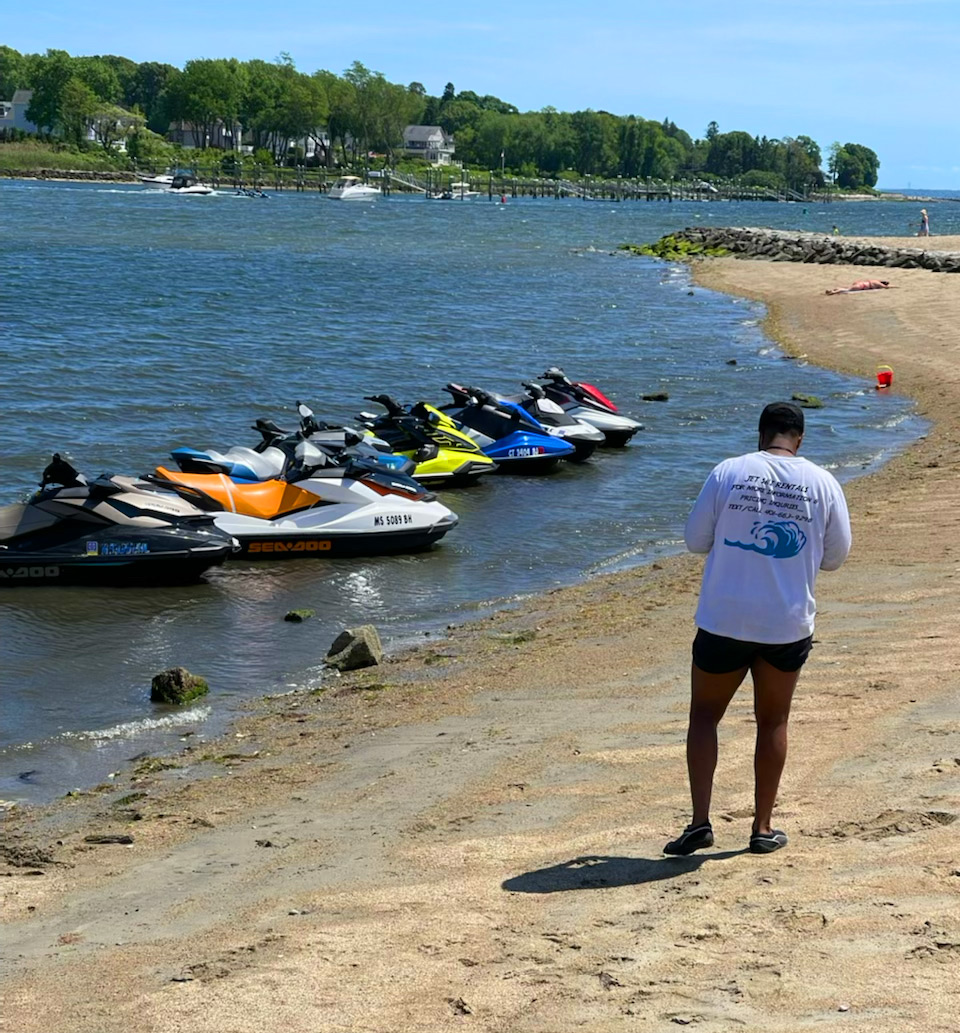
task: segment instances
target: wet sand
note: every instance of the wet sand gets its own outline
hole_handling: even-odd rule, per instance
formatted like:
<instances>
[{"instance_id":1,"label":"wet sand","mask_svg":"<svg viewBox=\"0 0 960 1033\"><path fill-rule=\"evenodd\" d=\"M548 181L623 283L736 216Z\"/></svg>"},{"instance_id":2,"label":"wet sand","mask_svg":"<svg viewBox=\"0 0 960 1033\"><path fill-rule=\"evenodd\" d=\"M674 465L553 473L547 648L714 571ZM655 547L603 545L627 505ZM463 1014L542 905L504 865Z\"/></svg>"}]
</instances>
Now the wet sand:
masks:
<instances>
[{"instance_id":1,"label":"wet sand","mask_svg":"<svg viewBox=\"0 0 960 1033\"><path fill-rule=\"evenodd\" d=\"M4 835L2 1029L14 1031L180 1031L199 1033L438 1030L526 1031L760 1028L787 1031L833 1023L864 1033L956 1031L960 1002L960 646L955 624L960 607L960 277L913 270L889 271L897 290L825 297L824 290L865 276L864 268L722 260L696 267L702 284L766 302L770 332L794 355L870 378L880 362L895 368L894 390L911 395L934 426L927 438L876 474L847 486L856 543L847 565L819 580L816 649L800 683L777 819L792 838L787 849L765 858L745 853L751 820L753 728L746 686L723 722L715 801L716 848L685 859L662 859L659 850L689 814L683 755L690 638L701 561L685 556L550 593L534 603L452 631L374 670L343 678L325 692L266 699L223 740L121 773L110 786L9 820ZM85 836L131 835L130 845L86 843Z\"/></svg>"}]
</instances>

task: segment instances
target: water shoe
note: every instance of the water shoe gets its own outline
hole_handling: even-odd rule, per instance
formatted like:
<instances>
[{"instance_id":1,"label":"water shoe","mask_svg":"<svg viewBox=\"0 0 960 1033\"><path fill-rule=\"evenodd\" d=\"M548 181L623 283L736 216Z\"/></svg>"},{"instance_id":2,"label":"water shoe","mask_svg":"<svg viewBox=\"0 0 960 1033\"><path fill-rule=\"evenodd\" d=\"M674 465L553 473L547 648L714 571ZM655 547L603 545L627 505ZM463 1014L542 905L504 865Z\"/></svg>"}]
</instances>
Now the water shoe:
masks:
<instances>
[{"instance_id":1,"label":"water shoe","mask_svg":"<svg viewBox=\"0 0 960 1033\"><path fill-rule=\"evenodd\" d=\"M689 825L678 838L667 843L663 849L664 854L685 856L699 849L712 846L714 842L713 830L709 821L696 826Z\"/></svg>"},{"instance_id":2,"label":"water shoe","mask_svg":"<svg viewBox=\"0 0 960 1033\"><path fill-rule=\"evenodd\" d=\"M788 838L783 831L775 829L768 833L755 832L751 835L749 845L750 853L763 854L771 853L787 845Z\"/></svg>"}]
</instances>

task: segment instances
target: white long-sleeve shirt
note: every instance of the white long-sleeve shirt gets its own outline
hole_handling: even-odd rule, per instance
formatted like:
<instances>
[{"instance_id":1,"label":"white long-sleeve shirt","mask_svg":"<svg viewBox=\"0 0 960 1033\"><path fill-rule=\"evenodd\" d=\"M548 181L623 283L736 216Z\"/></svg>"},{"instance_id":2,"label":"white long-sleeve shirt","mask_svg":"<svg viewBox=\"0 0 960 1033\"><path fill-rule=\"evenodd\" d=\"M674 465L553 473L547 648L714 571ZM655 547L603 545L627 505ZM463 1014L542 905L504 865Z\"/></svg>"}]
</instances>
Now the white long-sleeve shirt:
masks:
<instances>
[{"instance_id":1,"label":"white long-sleeve shirt","mask_svg":"<svg viewBox=\"0 0 960 1033\"><path fill-rule=\"evenodd\" d=\"M847 557L851 544L849 516L842 488L830 473L804 458L760 451L724 460L708 476L690 514L685 529L685 541L691 552L707 554L700 597L695 617L696 626L711 633L740 640L777 644L797 641L813 634L815 611L814 587L818 570L836 570Z\"/></svg>"}]
</instances>

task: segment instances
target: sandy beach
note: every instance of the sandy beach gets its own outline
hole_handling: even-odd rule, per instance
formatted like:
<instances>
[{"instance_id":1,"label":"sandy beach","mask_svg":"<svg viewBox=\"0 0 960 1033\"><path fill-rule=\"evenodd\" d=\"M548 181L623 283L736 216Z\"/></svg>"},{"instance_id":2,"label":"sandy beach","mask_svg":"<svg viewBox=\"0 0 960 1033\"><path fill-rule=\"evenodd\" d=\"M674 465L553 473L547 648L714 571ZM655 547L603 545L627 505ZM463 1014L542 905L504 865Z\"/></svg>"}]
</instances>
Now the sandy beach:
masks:
<instances>
[{"instance_id":1,"label":"sandy beach","mask_svg":"<svg viewBox=\"0 0 960 1033\"><path fill-rule=\"evenodd\" d=\"M716 848L682 859L661 857L661 847L689 817L684 752L690 645L701 560L685 555L564 589L433 639L375 669L341 678L326 691L265 699L219 743L185 744L180 755L135 763L104 788L6 819L0 842L3 951L0 1029L14 1033L306 1033L469 1029L507 1033L665 1029L796 1031L816 1027L875 1033L946 1033L960 1028L960 564L960 276L891 269L895 289L826 297L823 290L874 274L866 268L719 259L695 266L702 285L765 302L769 331L789 354L870 379L881 362L895 369L894 390L914 398L933 427L926 438L878 472L847 486L856 545L845 567L819 579L816 648L800 682L776 823L790 834L789 848L765 858L745 852L751 822L753 729L749 686L742 688L722 727L715 805ZM960 251L960 238L940 237L923 245ZM90 842L99 835L131 837L128 844Z\"/></svg>"}]
</instances>

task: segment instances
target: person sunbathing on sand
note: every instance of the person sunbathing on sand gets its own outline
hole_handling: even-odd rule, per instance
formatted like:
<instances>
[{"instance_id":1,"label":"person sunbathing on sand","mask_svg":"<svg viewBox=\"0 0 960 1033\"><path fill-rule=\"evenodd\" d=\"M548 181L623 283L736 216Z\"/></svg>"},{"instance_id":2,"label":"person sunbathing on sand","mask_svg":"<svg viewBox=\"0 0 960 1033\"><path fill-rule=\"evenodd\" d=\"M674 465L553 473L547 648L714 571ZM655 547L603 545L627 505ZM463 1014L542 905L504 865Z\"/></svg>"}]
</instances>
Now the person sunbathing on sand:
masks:
<instances>
[{"instance_id":1,"label":"person sunbathing on sand","mask_svg":"<svg viewBox=\"0 0 960 1033\"><path fill-rule=\"evenodd\" d=\"M826 289L825 294L831 295L868 290L881 289L894 289L894 286L887 281L871 279L857 281L848 287Z\"/></svg>"}]
</instances>

